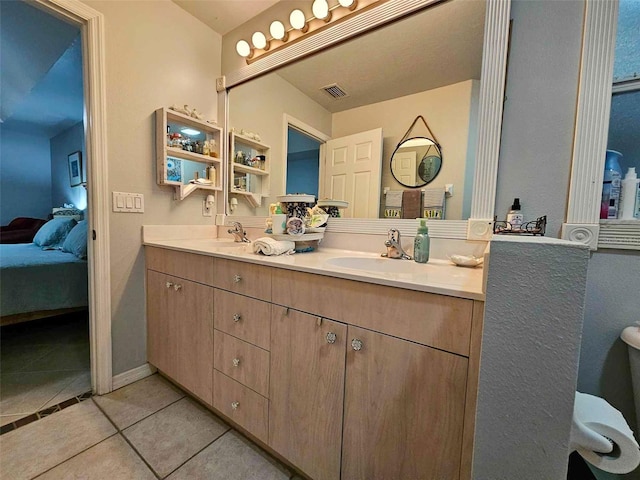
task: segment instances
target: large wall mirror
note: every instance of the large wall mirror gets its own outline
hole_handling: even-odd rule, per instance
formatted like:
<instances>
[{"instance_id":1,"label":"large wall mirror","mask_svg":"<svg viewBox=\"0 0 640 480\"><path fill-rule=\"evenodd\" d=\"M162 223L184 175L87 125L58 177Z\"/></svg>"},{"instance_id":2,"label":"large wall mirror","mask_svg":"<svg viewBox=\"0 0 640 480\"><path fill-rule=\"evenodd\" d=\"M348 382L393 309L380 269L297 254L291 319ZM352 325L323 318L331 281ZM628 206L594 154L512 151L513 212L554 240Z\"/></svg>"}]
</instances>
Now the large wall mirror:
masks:
<instances>
[{"instance_id":1,"label":"large wall mirror","mask_svg":"<svg viewBox=\"0 0 640 480\"><path fill-rule=\"evenodd\" d=\"M620 164L624 174L630 166L640 171L638 156L640 141L637 134L640 123L639 105L640 89L637 31L637 26L640 19L640 4L635 0L620 0L609 2L587 2L580 90L571 183L567 221L563 226L563 238L585 243L593 249L607 248L640 250L640 219L600 219L606 149L622 152Z\"/></svg>"},{"instance_id":2,"label":"large wall mirror","mask_svg":"<svg viewBox=\"0 0 640 480\"><path fill-rule=\"evenodd\" d=\"M321 199L348 200L350 207L342 211L345 218L382 219L392 193L411 189L398 181L392 170L392 155L415 118L420 115L426 119L442 150L442 160L438 173L428 183L413 188L442 193L446 220L455 220L466 236L466 224L460 227L460 221L473 217L492 218L496 179L489 180L488 204L491 212L473 213L475 178L487 178L486 171L496 170L504 83L504 65L509 2L497 0L451 0L446 2L406 2L424 6L389 23L275 69L268 67L261 73L253 65L246 68L253 73L244 79L242 74L228 75L232 84L228 91L228 127L233 130L257 133L270 148L269 189L262 189L262 205L255 207L239 198L233 217L264 217L277 196L289 193L311 193ZM478 148L484 112L485 131L493 131L491 148ZM490 35L500 34L498 42L485 38L486 22L501 26L488 30ZM358 166L339 169L344 157L357 158ZM431 137L431 132L417 124L411 135ZM500 102L490 102L487 91L499 96ZM485 156L478 173L478 150ZM381 7L399 3L392 0L383 3ZM445 196L445 186L453 194Z\"/></svg>"}]
</instances>

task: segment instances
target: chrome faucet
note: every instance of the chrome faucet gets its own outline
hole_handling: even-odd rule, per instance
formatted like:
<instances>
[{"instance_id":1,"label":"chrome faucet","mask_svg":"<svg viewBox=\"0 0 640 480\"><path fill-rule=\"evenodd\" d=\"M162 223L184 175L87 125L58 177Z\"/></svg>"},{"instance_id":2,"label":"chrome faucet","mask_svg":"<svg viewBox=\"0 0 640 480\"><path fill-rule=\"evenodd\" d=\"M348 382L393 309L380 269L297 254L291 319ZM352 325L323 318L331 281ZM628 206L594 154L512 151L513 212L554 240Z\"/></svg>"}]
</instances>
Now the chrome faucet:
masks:
<instances>
[{"instance_id":1,"label":"chrome faucet","mask_svg":"<svg viewBox=\"0 0 640 480\"><path fill-rule=\"evenodd\" d=\"M387 252L380 255L383 257L386 257L394 259L403 259L410 260L413 258L406 253L403 249L401 245L401 235L399 230L395 229L390 229L388 233L388 238L385 242L385 246L387 247Z\"/></svg>"},{"instance_id":2,"label":"chrome faucet","mask_svg":"<svg viewBox=\"0 0 640 480\"><path fill-rule=\"evenodd\" d=\"M231 222L234 228L227 231L234 236L234 241L237 242L250 243L250 240L246 237L246 233L243 228L242 224L239 222Z\"/></svg>"}]
</instances>

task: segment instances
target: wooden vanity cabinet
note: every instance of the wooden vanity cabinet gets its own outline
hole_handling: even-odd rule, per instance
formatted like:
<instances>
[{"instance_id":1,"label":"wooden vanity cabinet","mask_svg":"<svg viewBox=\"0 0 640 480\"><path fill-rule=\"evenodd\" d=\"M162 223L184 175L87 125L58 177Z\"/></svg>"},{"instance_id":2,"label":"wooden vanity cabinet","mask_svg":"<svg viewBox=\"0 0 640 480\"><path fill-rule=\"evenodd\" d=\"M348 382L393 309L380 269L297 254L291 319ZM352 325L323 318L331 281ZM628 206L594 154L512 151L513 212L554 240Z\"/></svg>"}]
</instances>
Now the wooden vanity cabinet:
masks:
<instances>
[{"instance_id":1,"label":"wooden vanity cabinet","mask_svg":"<svg viewBox=\"0 0 640 480\"><path fill-rule=\"evenodd\" d=\"M147 351L148 361L185 388L207 403L211 405L212 393L213 353L213 287L151 269L147 269ZM181 252L162 251L161 249L154 249L152 261L163 259L162 264L171 272L170 264L176 259L173 254L180 254L177 258L191 262L200 260L199 256L183 257Z\"/></svg>"},{"instance_id":2,"label":"wooden vanity cabinet","mask_svg":"<svg viewBox=\"0 0 640 480\"><path fill-rule=\"evenodd\" d=\"M440 479L455 480L459 478L468 360L463 357L349 325L346 370L342 462L342 479Z\"/></svg>"},{"instance_id":3,"label":"wooden vanity cabinet","mask_svg":"<svg viewBox=\"0 0 640 480\"><path fill-rule=\"evenodd\" d=\"M293 464L314 480L407 479L470 479L483 311L482 302L244 263L150 247L147 266L148 361Z\"/></svg>"},{"instance_id":4,"label":"wooden vanity cabinet","mask_svg":"<svg viewBox=\"0 0 640 480\"><path fill-rule=\"evenodd\" d=\"M279 306L273 306L271 326L271 368L269 426L269 445L315 480L334 480L340 478L340 465L345 368L346 325Z\"/></svg>"}]
</instances>

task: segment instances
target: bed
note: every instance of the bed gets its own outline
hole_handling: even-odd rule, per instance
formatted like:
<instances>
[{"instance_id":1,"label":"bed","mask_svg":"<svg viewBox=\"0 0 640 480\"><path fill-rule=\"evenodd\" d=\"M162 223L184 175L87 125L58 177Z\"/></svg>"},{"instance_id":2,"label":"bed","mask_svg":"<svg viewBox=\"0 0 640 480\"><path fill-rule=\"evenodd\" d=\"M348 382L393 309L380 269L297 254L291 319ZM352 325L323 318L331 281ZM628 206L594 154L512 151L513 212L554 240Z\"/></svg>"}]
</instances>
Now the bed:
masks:
<instances>
[{"instance_id":1,"label":"bed","mask_svg":"<svg viewBox=\"0 0 640 480\"><path fill-rule=\"evenodd\" d=\"M42 318L88 308L88 273L87 260L78 258L76 255L58 250L44 250L33 243L27 244L0 244L0 324L4 325Z\"/></svg>"}]
</instances>

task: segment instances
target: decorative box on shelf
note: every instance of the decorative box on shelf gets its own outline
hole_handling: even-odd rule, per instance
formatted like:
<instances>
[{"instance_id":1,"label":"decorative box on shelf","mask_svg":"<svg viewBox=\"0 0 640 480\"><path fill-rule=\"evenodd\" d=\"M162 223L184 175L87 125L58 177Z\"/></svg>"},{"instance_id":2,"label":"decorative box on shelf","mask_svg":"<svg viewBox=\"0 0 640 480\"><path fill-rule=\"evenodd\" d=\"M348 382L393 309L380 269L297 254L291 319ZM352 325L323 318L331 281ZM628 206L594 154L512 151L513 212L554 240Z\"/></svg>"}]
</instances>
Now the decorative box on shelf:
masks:
<instances>
[{"instance_id":1,"label":"decorative box on shelf","mask_svg":"<svg viewBox=\"0 0 640 480\"><path fill-rule=\"evenodd\" d=\"M220 152L222 151L224 138L222 134L222 128L210 123L167 108L156 109L156 148L158 185L172 185L175 189L175 198L181 200L196 190L217 191L222 191L222 164Z\"/></svg>"}]
</instances>

